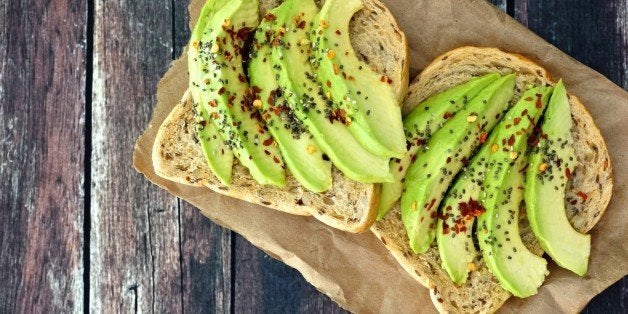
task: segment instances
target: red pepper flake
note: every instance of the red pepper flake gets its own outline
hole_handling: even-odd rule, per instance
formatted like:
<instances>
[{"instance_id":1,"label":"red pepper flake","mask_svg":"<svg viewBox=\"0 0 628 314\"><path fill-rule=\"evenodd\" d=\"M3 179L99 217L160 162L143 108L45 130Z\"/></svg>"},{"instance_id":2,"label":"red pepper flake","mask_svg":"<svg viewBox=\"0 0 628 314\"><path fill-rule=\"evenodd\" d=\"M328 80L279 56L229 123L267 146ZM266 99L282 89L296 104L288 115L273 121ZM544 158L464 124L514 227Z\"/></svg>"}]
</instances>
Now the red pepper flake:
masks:
<instances>
[{"instance_id":1,"label":"red pepper flake","mask_svg":"<svg viewBox=\"0 0 628 314\"><path fill-rule=\"evenodd\" d=\"M582 203L586 202L588 198L588 195L585 193L581 191L578 191L576 194L582 199Z\"/></svg>"},{"instance_id":2,"label":"red pepper flake","mask_svg":"<svg viewBox=\"0 0 628 314\"><path fill-rule=\"evenodd\" d=\"M224 86L222 87L218 90L218 94L221 95L226 91L224 90L226 90Z\"/></svg>"},{"instance_id":3,"label":"red pepper flake","mask_svg":"<svg viewBox=\"0 0 628 314\"><path fill-rule=\"evenodd\" d=\"M609 164L609 160L607 158L604 162L603 167L604 171L605 170L608 168Z\"/></svg>"},{"instance_id":4,"label":"red pepper flake","mask_svg":"<svg viewBox=\"0 0 628 314\"><path fill-rule=\"evenodd\" d=\"M331 84L332 85L330 81L328 79L326 82L326 86L330 88L331 88Z\"/></svg>"},{"instance_id":5,"label":"red pepper flake","mask_svg":"<svg viewBox=\"0 0 628 314\"><path fill-rule=\"evenodd\" d=\"M452 159L451 157L448 157L446 161L446 163L450 163Z\"/></svg>"},{"instance_id":6,"label":"red pepper flake","mask_svg":"<svg viewBox=\"0 0 628 314\"><path fill-rule=\"evenodd\" d=\"M484 208L478 201L471 199L467 202L463 202L459 203L459 206L462 217L463 216L477 217L486 211L485 210Z\"/></svg>"},{"instance_id":7,"label":"red pepper flake","mask_svg":"<svg viewBox=\"0 0 628 314\"><path fill-rule=\"evenodd\" d=\"M263 145L266 146L270 146L273 142L273 138L271 137L263 141Z\"/></svg>"},{"instance_id":8,"label":"red pepper flake","mask_svg":"<svg viewBox=\"0 0 628 314\"><path fill-rule=\"evenodd\" d=\"M271 154L268 150L264 150L264 152L265 154L270 156Z\"/></svg>"},{"instance_id":9,"label":"red pepper flake","mask_svg":"<svg viewBox=\"0 0 628 314\"><path fill-rule=\"evenodd\" d=\"M528 110L526 109L524 109L521 114L521 116L526 116L528 114Z\"/></svg>"},{"instance_id":10,"label":"red pepper flake","mask_svg":"<svg viewBox=\"0 0 628 314\"><path fill-rule=\"evenodd\" d=\"M430 218L434 219L437 218L437 214L435 211L430 213Z\"/></svg>"},{"instance_id":11,"label":"red pepper flake","mask_svg":"<svg viewBox=\"0 0 628 314\"><path fill-rule=\"evenodd\" d=\"M265 15L264 19L270 21L274 21L276 20L276 16L271 13L269 13Z\"/></svg>"},{"instance_id":12,"label":"red pepper flake","mask_svg":"<svg viewBox=\"0 0 628 314\"><path fill-rule=\"evenodd\" d=\"M465 157L464 156L461 160L461 162L463 166L467 166L469 162L469 160Z\"/></svg>"},{"instance_id":13,"label":"red pepper flake","mask_svg":"<svg viewBox=\"0 0 628 314\"><path fill-rule=\"evenodd\" d=\"M245 27L238 30L236 35L237 39L241 40L245 40L248 39L252 29L248 27Z\"/></svg>"},{"instance_id":14,"label":"red pepper flake","mask_svg":"<svg viewBox=\"0 0 628 314\"><path fill-rule=\"evenodd\" d=\"M521 118L517 117L515 118L514 119L514 125L518 125L521 121Z\"/></svg>"},{"instance_id":15,"label":"red pepper flake","mask_svg":"<svg viewBox=\"0 0 628 314\"><path fill-rule=\"evenodd\" d=\"M300 29L304 29L306 25L306 23L304 20L300 22L299 23L297 27Z\"/></svg>"},{"instance_id":16,"label":"red pepper flake","mask_svg":"<svg viewBox=\"0 0 628 314\"><path fill-rule=\"evenodd\" d=\"M430 204L426 206L426 208L428 211L434 206L436 199L432 199L430 203L428 203Z\"/></svg>"},{"instance_id":17,"label":"red pepper flake","mask_svg":"<svg viewBox=\"0 0 628 314\"><path fill-rule=\"evenodd\" d=\"M454 114L450 112L446 112L443 116L443 119L448 119L454 116Z\"/></svg>"},{"instance_id":18,"label":"red pepper flake","mask_svg":"<svg viewBox=\"0 0 628 314\"><path fill-rule=\"evenodd\" d=\"M566 168L565 171L566 176L568 180L571 180L572 178L573 177L571 172L569 168Z\"/></svg>"},{"instance_id":19,"label":"red pepper flake","mask_svg":"<svg viewBox=\"0 0 628 314\"><path fill-rule=\"evenodd\" d=\"M246 77L241 73L238 74L238 79L239 81L244 83L245 81L246 83Z\"/></svg>"},{"instance_id":20,"label":"red pepper flake","mask_svg":"<svg viewBox=\"0 0 628 314\"><path fill-rule=\"evenodd\" d=\"M515 142L515 138L514 135L510 135L512 136L508 139L508 144L509 146L513 146Z\"/></svg>"},{"instance_id":21,"label":"red pepper flake","mask_svg":"<svg viewBox=\"0 0 628 314\"><path fill-rule=\"evenodd\" d=\"M336 30L335 32L337 35L341 35L341 31L340 30Z\"/></svg>"},{"instance_id":22,"label":"red pepper flake","mask_svg":"<svg viewBox=\"0 0 628 314\"><path fill-rule=\"evenodd\" d=\"M278 164L280 163L280 160L275 156L273 156L273 161Z\"/></svg>"},{"instance_id":23,"label":"red pepper flake","mask_svg":"<svg viewBox=\"0 0 628 314\"><path fill-rule=\"evenodd\" d=\"M481 143L485 143L488 135L487 132L483 132L483 134L482 132L478 138L479 142Z\"/></svg>"},{"instance_id":24,"label":"red pepper flake","mask_svg":"<svg viewBox=\"0 0 628 314\"><path fill-rule=\"evenodd\" d=\"M540 108L538 109L542 108L542 100L539 96L539 98L537 98L536 102L535 106L536 104L536 108Z\"/></svg>"},{"instance_id":25,"label":"red pepper flake","mask_svg":"<svg viewBox=\"0 0 628 314\"><path fill-rule=\"evenodd\" d=\"M380 81L383 82L387 82L388 79L387 78L384 74L382 77L381 75Z\"/></svg>"},{"instance_id":26,"label":"red pepper flake","mask_svg":"<svg viewBox=\"0 0 628 314\"><path fill-rule=\"evenodd\" d=\"M419 138L418 140L417 138L416 144L417 146L421 146L425 144L426 142L427 141L423 138Z\"/></svg>"},{"instance_id":27,"label":"red pepper flake","mask_svg":"<svg viewBox=\"0 0 628 314\"><path fill-rule=\"evenodd\" d=\"M217 106L217 102L215 99L210 101L209 100L208 105L212 107L216 107Z\"/></svg>"}]
</instances>

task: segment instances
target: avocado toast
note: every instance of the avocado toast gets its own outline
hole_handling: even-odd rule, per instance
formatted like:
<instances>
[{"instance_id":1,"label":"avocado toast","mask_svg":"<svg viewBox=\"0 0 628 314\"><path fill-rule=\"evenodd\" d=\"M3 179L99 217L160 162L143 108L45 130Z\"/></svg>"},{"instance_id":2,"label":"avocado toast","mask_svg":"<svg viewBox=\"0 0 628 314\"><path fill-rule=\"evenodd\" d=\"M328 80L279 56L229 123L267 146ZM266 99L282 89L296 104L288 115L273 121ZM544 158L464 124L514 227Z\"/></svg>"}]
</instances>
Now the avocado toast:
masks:
<instances>
[{"instance_id":1,"label":"avocado toast","mask_svg":"<svg viewBox=\"0 0 628 314\"><path fill-rule=\"evenodd\" d=\"M455 284L443 267L437 242L433 242L424 254L415 254L409 246L409 239L402 221L399 203L395 204L371 229L408 273L426 287L430 289L434 305L442 312L462 312L479 313L496 311L511 295L504 287L504 278L498 280L495 267L489 268L480 253L471 256L471 262L467 264L468 278L457 280L459 284ZM494 48L463 47L448 52L435 59L411 84L403 109L406 114L423 101L436 94L469 81L473 78L491 73L516 74L514 103L520 100L523 93L533 87L549 87L554 85L549 73L539 66L519 55L507 53ZM604 142L591 117L578 99L570 95L568 101L571 108L573 145L577 163L574 170L570 172L571 180L565 191L566 213L568 220L578 232L587 232L593 227L605 210L611 196L612 184L610 159ZM518 226L525 249L539 256L543 255L543 250L537 241L526 219L525 208L520 208ZM505 177L503 182L510 182L515 186L527 172L523 169L517 178ZM505 152L506 158L521 159L514 152ZM490 144L495 138L492 134L485 141ZM517 145L515 139L511 143L508 138L505 143ZM515 198L522 199L523 195L518 194ZM497 206L503 203L492 202ZM446 229L441 226L440 231Z\"/></svg>"},{"instance_id":2,"label":"avocado toast","mask_svg":"<svg viewBox=\"0 0 628 314\"><path fill-rule=\"evenodd\" d=\"M295 178L288 169L298 160L285 158L287 169L283 186L280 179L269 180L269 184L261 184L249 174L252 166L237 160L237 158L247 158L245 154L235 155L231 176L225 171L224 178L220 179L215 175L215 167L211 167L207 153L220 151L215 149L201 149L198 124L199 102L194 100L194 88L190 88L159 129L153 148L153 164L158 175L167 179L184 184L207 187L216 192L289 213L301 215L312 215L330 226L351 232L365 231L374 221L379 195L379 185L371 183L393 178L388 171L388 160L383 157L373 156L373 160L381 160L381 171L375 176L370 176L358 181L348 179L336 166L330 172L333 185L329 188L327 175L320 176L321 180L302 175ZM400 103L407 88L408 72L408 55L406 39L389 11L379 1L365 0L362 8L355 13L349 25L349 35L352 47L342 48L355 51L355 55L362 60L368 60L368 65L373 71L390 79L385 83L396 99L396 105ZM260 1L256 7L259 21L267 21L274 18L267 14L280 3L276 1ZM260 93L253 88L251 94L243 96L256 109L268 108L268 103L261 102ZM280 143L263 140L263 146L267 143L277 151L288 147L276 147L291 140L283 134ZM226 105L217 106L202 104L201 108L208 110L215 108L229 113L230 105L228 96ZM306 144L306 148L313 153L326 152L324 144L317 141L318 147ZM218 46L204 44L211 53L221 54L224 50L220 41ZM217 22L219 27L231 28L233 20ZM221 6L227 6L224 1L211 1L219 11ZM321 156L337 163L331 152ZM202 87L204 83L214 84L210 76L208 81L195 82ZM298 181L310 180L310 190ZM246 140L249 133L239 132L238 137ZM315 168L326 171L325 161ZM253 82L264 82L264 78L253 78ZM256 0L242 0L243 6ZM386 49L369 49L375 46L382 46ZM188 49L196 48L193 41ZM237 28L229 31L237 35ZM277 66L278 62L272 61L271 66ZM286 100L286 107L291 106L290 102ZM219 136L214 129L212 136ZM290 25L278 26L290 29ZM258 166L262 171L269 168ZM359 170L355 174L367 173ZM223 79L222 84L229 85ZM237 121L238 115L231 121ZM346 158L341 153L339 158ZM289 24L294 21L290 17ZM303 65L296 64L300 69ZM254 67L264 62L258 62ZM340 125L335 121L334 126Z\"/></svg>"}]
</instances>

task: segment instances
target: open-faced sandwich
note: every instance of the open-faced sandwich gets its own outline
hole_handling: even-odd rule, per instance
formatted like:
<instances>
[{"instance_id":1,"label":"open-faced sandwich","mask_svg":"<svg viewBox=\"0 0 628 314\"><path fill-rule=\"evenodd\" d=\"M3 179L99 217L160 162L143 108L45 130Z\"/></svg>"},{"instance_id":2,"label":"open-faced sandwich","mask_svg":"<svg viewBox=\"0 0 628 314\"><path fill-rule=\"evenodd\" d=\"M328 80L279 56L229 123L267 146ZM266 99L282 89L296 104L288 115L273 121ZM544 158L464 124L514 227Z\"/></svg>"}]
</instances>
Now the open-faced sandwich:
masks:
<instances>
[{"instance_id":1,"label":"open-faced sandwich","mask_svg":"<svg viewBox=\"0 0 628 314\"><path fill-rule=\"evenodd\" d=\"M292 214L310 215L333 227L353 233L371 229L412 277L430 289L437 309L448 312L493 312L510 296L525 297L535 294L548 273L544 252L558 264L582 277L587 271L591 236L584 234L598 222L610 199L612 189L610 160L604 141L584 106L568 92L562 81L554 82L546 70L521 56L490 48L462 47L439 56L408 86L408 50L406 40L389 11L376 0L328 0L321 3L311 0L207 0L187 46L189 89L161 126L153 148L153 163L157 174L172 181L193 185Z\"/></svg>"}]
</instances>

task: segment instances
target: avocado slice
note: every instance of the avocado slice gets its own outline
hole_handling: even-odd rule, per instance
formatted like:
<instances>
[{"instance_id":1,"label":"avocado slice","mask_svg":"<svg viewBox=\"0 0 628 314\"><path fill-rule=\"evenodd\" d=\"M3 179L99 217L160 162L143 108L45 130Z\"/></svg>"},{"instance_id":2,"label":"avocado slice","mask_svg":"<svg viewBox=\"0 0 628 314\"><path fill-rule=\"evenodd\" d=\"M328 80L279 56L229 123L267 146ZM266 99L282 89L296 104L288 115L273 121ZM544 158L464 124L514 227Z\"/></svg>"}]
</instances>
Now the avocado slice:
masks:
<instances>
[{"instance_id":1,"label":"avocado slice","mask_svg":"<svg viewBox=\"0 0 628 314\"><path fill-rule=\"evenodd\" d=\"M518 225L519 210L523 196L523 171L527 141L548 102L553 87L535 87L525 92L517 103L506 115L499 128L495 130L495 140L491 147L491 152L487 161L485 179L482 184L483 190L481 202L485 212L478 217L477 236L483 257L489 269L498 279L504 289L519 297L533 296L544 280L547 271L545 260L529 251L522 242Z\"/></svg>"},{"instance_id":2,"label":"avocado slice","mask_svg":"<svg viewBox=\"0 0 628 314\"><path fill-rule=\"evenodd\" d=\"M201 104L221 134L224 142L231 148L234 154L249 171L253 178L261 184L269 184L280 186L285 185L285 174L283 161L279 150L273 143L273 139L266 127L258 111L254 108L242 64L242 52L249 34L258 23L258 0L232 0L226 2L214 15L207 25L198 42L193 42L191 49L198 49L197 65L202 75L196 83L200 87L204 102Z\"/></svg>"},{"instance_id":3,"label":"avocado slice","mask_svg":"<svg viewBox=\"0 0 628 314\"><path fill-rule=\"evenodd\" d=\"M366 149L379 156L401 158L405 153L405 137L403 131L400 107L392 88L390 79L377 73L366 63L358 59L350 41L349 32L349 23L353 15L365 6L361 0L326 0L314 22L311 39L313 46L313 56L311 60L315 66L318 80L323 87L324 92L333 100L338 110L346 112L346 120L350 131Z\"/></svg>"},{"instance_id":4,"label":"avocado slice","mask_svg":"<svg viewBox=\"0 0 628 314\"><path fill-rule=\"evenodd\" d=\"M443 124L465 105L472 98L491 83L498 79L501 75L497 73L493 73L472 79L467 82L444 91L429 98L421 103L408 115L403 120L406 139L407 154L401 158L395 158L390 161L390 170L394 178L394 182L382 184L377 220L382 218L402 195L403 185L402 181L412 160L434 132L441 128Z\"/></svg>"},{"instance_id":5,"label":"avocado slice","mask_svg":"<svg viewBox=\"0 0 628 314\"><path fill-rule=\"evenodd\" d=\"M522 298L534 295L542 284L547 273L547 262L543 258L532 253L526 248L521 239L518 225L520 204L523 199L523 184L524 158L519 158L522 160L515 161L508 171L504 171L501 183L492 185L495 189L495 193L490 204L485 205L486 212L478 217L478 225L477 234L484 261L493 275L497 278L503 288L518 297Z\"/></svg>"},{"instance_id":6,"label":"avocado slice","mask_svg":"<svg viewBox=\"0 0 628 314\"><path fill-rule=\"evenodd\" d=\"M528 160L529 164L526 175L525 199L527 214L532 229L542 247L552 258L559 265L581 276L585 275L587 271L590 248L590 235L580 233L573 228L566 216L565 191L569 179L575 168L577 162L573 146L573 139L571 131L572 123L569 103L565 87L561 79L555 87L554 91L547 107L542 124L542 135L539 139L538 145L533 148Z\"/></svg>"},{"instance_id":7,"label":"avocado slice","mask_svg":"<svg viewBox=\"0 0 628 314\"><path fill-rule=\"evenodd\" d=\"M323 157L323 153L307 130L305 126L296 116L294 112L288 104L273 74L271 51L270 45L277 39L284 35L285 29L281 29L274 19L263 19L256 31L251 50L251 58L249 62L249 73L251 84L255 99L254 103L258 106L270 132L277 143L287 166L298 182L307 189L314 192L322 192L332 187L331 162ZM277 7L268 14L276 14Z\"/></svg>"},{"instance_id":8,"label":"avocado slice","mask_svg":"<svg viewBox=\"0 0 628 314\"><path fill-rule=\"evenodd\" d=\"M423 253L428 250L435 237L437 212L441 201L452 180L460 170L467 162L474 150L479 146L507 108L514 94L515 74L510 74L499 79L490 85L469 101L466 106L444 124L442 128L435 132L424 149L410 165L404 183L404 189L401 199L401 217L409 237L411 247L415 253Z\"/></svg>"},{"instance_id":9,"label":"avocado slice","mask_svg":"<svg viewBox=\"0 0 628 314\"><path fill-rule=\"evenodd\" d=\"M200 69L197 65L199 56L198 49L194 49L195 44L197 48L203 32L207 24L221 5L220 3L208 1L203 7L201 13L192 33L188 51L189 86L196 112L196 128L199 141L204 155L210 169L223 184L230 185L231 181L233 158L233 153L228 145L225 144L218 129L211 121L209 113L199 104L209 101L209 99L205 99L199 84L201 75Z\"/></svg>"},{"instance_id":10,"label":"avocado slice","mask_svg":"<svg viewBox=\"0 0 628 314\"><path fill-rule=\"evenodd\" d=\"M313 21L318 9L313 0L287 0L275 10L276 14L267 15L265 19L276 19L276 23L287 30L276 45L272 45L273 70L288 102L298 119L303 122L321 149L337 168L343 172L347 177L355 181L369 183L388 182L392 180L392 176L389 171L388 159L374 155L364 148L352 135L345 124L335 119L331 119L327 113L333 109L316 80L314 72L309 62L311 47L308 35Z\"/></svg>"},{"instance_id":11,"label":"avocado slice","mask_svg":"<svg viewBox=\"0 0 628 314\"><path fill-rule=\"evenodd\" d=\"M439 254L442 261L442 266L455 284L460 285L466 282L469 271L475 267L473 261L478 253L473 242L472 232L475 218L484 212L480 200L484 176L492 145L495 141L496 133L492 132L488 139L481 147L468 165L461 172L442 202L438 218L436 236ZM501 127L501 122L496 128Z\"/></svg>"}]
</instances>

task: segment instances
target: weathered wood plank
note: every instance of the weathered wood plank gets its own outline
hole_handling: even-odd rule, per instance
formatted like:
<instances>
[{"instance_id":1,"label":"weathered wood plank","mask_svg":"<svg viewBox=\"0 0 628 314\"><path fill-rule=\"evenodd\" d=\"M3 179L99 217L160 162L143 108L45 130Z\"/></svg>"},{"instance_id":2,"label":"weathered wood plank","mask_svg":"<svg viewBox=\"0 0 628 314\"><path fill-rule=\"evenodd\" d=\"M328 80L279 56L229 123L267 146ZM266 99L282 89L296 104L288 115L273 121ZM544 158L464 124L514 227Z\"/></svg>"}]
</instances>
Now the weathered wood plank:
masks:
<instances>
[{"instance_id":1,"label":"weathered wood plank","mask_svg":"<svg viewBox=\"0 0 628 314\"><path fill-rule=\"evenodd\" d=\"M515 0L515 18L539 35L576 59L598 71L623 88L628 88L628 3L624 1L574 1L538 0ZM594 298L583 311L583 313L626 313L628 309L626 298L628 287L628 276L619 281Z\"/></svg>"},{"instance_id":2,"label":"weathered wood plank","mask_svg":"<svg viewBox=\"0 0 628 314\"><path fill-rule=\"evenodd\" d=\"M313 312L320 313L346 313L339 306L304 280L299 272L272 258L253 246L247 240L236 234L235 241L235 260L234 307L235 313L309 313Z\"/></svg>"},{"instance_id":3,"label":"weathered wood plank","mask_svg":"<svg viewBox=\"0 0 628 314\"><path fill-rule=\"evenodd\" d=\"M232 245L232 232L217 225L201 215L197 208L181 201L182 249L182 302L184 311L188 313L230 313L232 308L232 273L231 269Z\"/></svg>"},{"instance_id":4,"label":"weathered wood plank","mask_svg":"<svg viewBox=\"0 0 628 314\"><path fill-rule=\"evenodd\" d=\"M0 135L0 218L0 313L24 312L28 313L79 312L83 311L83 222L84 216L83 195L84 137L85 69L86 8L85 1L0 1Z\"/></svg>"},{"instance_id":5,"label":"weathered wood plank","mask_svg":"<svg viewBox=\"0 0 628 314\"><path fill-rule=\"evenodd\" d=\"M95 6L92 132L91 239L90 310L97 312L181 312L181 272L179 214L176 199L152 185L133 170L130 164L130 155L135 141L148 122L154 105L156 84L167 68L172 57L172 0L134 1L110 1L96 0Z\"/></svg>"}]
</instances>

